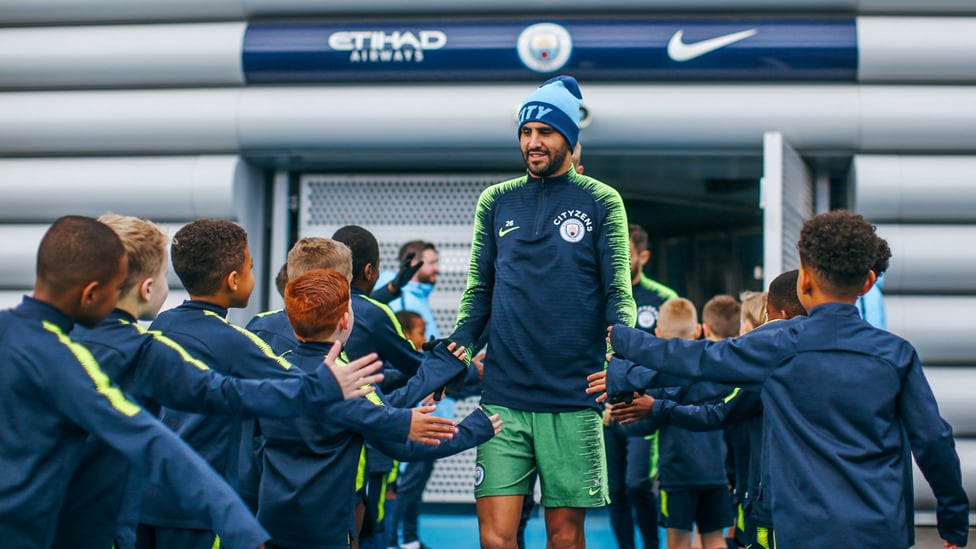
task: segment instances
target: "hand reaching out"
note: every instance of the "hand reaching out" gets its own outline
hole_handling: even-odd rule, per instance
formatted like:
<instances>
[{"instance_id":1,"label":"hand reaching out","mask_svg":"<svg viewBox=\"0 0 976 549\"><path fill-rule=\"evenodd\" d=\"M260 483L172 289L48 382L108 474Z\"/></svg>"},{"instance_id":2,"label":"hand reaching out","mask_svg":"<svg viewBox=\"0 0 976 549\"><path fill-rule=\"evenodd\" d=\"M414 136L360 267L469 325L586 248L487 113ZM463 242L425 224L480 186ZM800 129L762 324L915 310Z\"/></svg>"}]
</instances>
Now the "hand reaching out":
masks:
<instances>
[{"instance_id":1,"label":"hand reaching out","mask_svg":"<svg viewBox=\"0 0 976 549\"><path fill-rule=\"evenodd\" d=\"M596 398L596 402L601 403L605 401L607 397L606 390L606 370L601 370L586 377L589 382L586 392L587 395L598 394Z\"/></svg>"},{"instance_id":2,"label":"hand reaching out","mask_svg":"<svg viewBox=\"0 0 976 549\"><path fill-rule=\"evenodd\" d=\"M416 273L424 264L423 260L413 263L416 254L412 252L407 254L401 264L398 272L394 278L388 284L388 288L394 296L400 295L403 286L409 282Z\"/></svg>"},{"instance_id":3,"label":"hand reaching out","mask_svg":"<svg viewBox=\"0 0 976 549\"><path fill-rule=\"evenodd\" d=\"M433 445L439 444L441 440L450 440L458 431L454 420L429 415L437 406L422 406L413 409L408 439L416 442Z\"/></svg>"},{"instance_id":4,"label":"hand reaching out","mask_svg":"<svg viewBox=\"0 0 976 549\"><path fill-rule=\"evenodd\" d=\"M496 435L500 433L503 422L500 418L498 413L492 415L487 418L491 421L494 428L494 434Z\"/></svg>"},{"instance_id":5,"label":"hand reaching out","mask_svg":"<svg viewBox=\"0 0 976 549\"><path fill-rule=\"evenodd\" d=\"M383 373L376 373L382 368L382 364L374 352L344 365L337 364L336 359L341 351L341 344L337 341L331 348L323 361L328 367L340 387L344 400L359 398L374 391L373 384L378 383L383 380Z\"/></svg>"},{"instance_id":6,"label":"hand reaching out","mask_svg":"<svg viewBox=\"0 0 976 549\"><path fill-rule=\"evenodd\" d=\"M612 405L610 414L612 420L624 425L635 422L639 420L650 416L653 408L654 398L647 395L638 395L635 393L633 400L629 403L623 402Z\"/></svg>"},{"instance_id":7,"label":"hand reaching out","mask_svg":"<svg viewBox=\"0 0 976 549\"><path fill-rule=\"evenodd\" d=\"M462 372L442 387L438 389L428 398L432 398L434 401L438 402L447 396L449 388L458 384L464 385L463 383L466 378L466 372ZM454 342L448 341L447 346L447 350L451 352L458 360L464 361L466 357L465 351L465 347L458 345Z\"/></svg>"}]
</instances>

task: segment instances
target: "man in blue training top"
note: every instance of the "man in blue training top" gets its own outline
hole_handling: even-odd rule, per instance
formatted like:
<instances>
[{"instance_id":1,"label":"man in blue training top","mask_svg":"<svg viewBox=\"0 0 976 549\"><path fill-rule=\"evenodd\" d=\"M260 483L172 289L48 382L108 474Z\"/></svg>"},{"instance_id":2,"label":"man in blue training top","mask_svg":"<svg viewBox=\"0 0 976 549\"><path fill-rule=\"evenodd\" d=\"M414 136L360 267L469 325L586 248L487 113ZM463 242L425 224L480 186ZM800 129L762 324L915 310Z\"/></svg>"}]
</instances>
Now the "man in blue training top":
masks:
<instances>
[{"instance_id":1,"label":"man in blue training top","mask_svg":"<svg viewBox=\"0 0 976 549\"><path fill-rule=\"evenodd\" d=\"M610 336L613 350L623 357L670 374L731 384L760 386L764 413L764 479L768 478L776 545L789 548L858 547L908 548L914 540L911 452L936 497L938 530L948 548L967 544L969 509L951 428L941 417L916 352L910 343L861 319L854 304L887 268L891 253L886 242L875 234L875 227L861 217L842 210L819 215L804 222L798 246L800 267L796 293L810 317L781 321L736 339L717 342L662 340L624 326L613 326Z\"/></svg>"},{"instance_id":2,"label":"man in blue training top","mask_svg":"<svg viewBox=\"0 0 976 549\"><path fill-rule=\"evenodd\" d=\"M631 288L628 225L622 199L614 189L573 169L571 154L578 140L582 96L575 78L561 75L544 83L521 104L517 134L528 173L484 190L477 205L468 283L461 302L456 328L450 339L469 347L486 334L491 346L484 363L482 404L488 413L499 413L509 428L478 449L475 493L483 549L514 549L524 496L531 494L530 476L537 469L541 483L549 548L583 547L586 508L605 506L608 498L601 413L603 406L587 395L587 375L603 369L605 349L603 321L633 325L635 314ZM538 345L539 333L545 334L544 344Z\"/></svg>"}]
</instances>

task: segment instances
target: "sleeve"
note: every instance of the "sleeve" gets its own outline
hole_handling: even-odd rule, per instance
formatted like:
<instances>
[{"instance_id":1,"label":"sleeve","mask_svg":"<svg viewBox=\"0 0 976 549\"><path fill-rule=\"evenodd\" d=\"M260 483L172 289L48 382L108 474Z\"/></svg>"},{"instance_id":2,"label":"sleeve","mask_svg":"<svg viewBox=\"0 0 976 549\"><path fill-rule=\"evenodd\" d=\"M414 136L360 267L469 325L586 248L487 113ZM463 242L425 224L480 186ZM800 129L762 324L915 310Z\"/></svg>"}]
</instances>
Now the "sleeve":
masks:
<instances>
[{"instance_id":1,"label":"sleeve","mask_svg":"<svg viewBox=\"0 0 976 549\"><path fill-rule=\"evenodd\" d=\"M412 417L412 409L387 406L382 397L377 391L363 397L346 401L331 405L325 408L321 417L322 421L341 425L346 429L359 433L372 442L382 440L394 443L404 443L408 439Z\"/></svg>"},{"instance_id":2,"label":"sleeve","mask_svg":"<svg viewBox=\"0 0 976 549\"><path fill-rule=\"evenodd\" d=\"M471 254L467 283L459 306L458 317L454 332L450 338L471 349L486 329L491 312L491 305L495 274L495 260L497 253L496 243L492 231L495 186L484 191L479 199L475 215Z\"/></svg>"},{"instance_id":3,"label":"sleeve","mask_svg":"<svg viewBox=\"0 0 976 549\"><path fill-rule=\"evenodd\" d=\"M655 401L652 413L658 413L658 404L662 404L660 412L668 424L692 431L706 431L720 429L739 422L755 413L756 407L759 403L759 393L755 391L736 388L719 402L690 405L677 405L671 401Z\"/></svg>"},{"instance_id":4,"label":"sleeve","mask_svg":"<svg viewBox=\"0 0 976 549\"><path fill-rule=\"evenodd\" d=\"M431 351L425 355L417 374L410 379L405 386L393 392L387 396L387 400L392 406L402 408L411 407L432 392L441 388L457 376L465 371L467 367L464 362L458 359L447 350L447 344L442 342Z\"/></svg>"},{"instance_id":5,"label":"sleeve","mask_svg":"<svg viewBox=\"0 0 976 549\"><path fill-rule=\"evenodd\" d=\"M229 414L247 417L293 417L304 414L307 410L343 400L341 389L325 363L313 374L264 379L242 379L220 374L192 355L176 342L156 332L140 357L138 382L135 391L165 406L182 411L205 414Z\"/></svg>"},{"instance_id":6,"label":"sleeve","mask_svg":"<svg viewBox=\"0 0 976 549\"><path fill-rule=\"evenodd\" d=\"M599 229L598 249L602 283L606 297L606 308L605 313L606 325L623 324L627 326L634 326L636 319L636 307L632 294L632 283L630 275L630 252L628 223L623 202L616 190L610 189L603 201L606 210L603 222Z\"/></svg>"},{"instance_id":7,"label":"sleeve","mask_svg":"<svg viewBox=\"0 0 976 549\"><path fill-rule=\"evenodd\" d=\"M955 448L952 430L948 423L940 416L936 400L926 379L917 355L913 353L912 358L899 399L900 412L916 462L932 490L937 502L937 523L941 538L961 547L966 545L969 526L969 502L963 486L959 458Z\"/></svg>"},{"instance_id":8,"label":"sleeve","mask_svg":"<svg viewBox=\"0 0 976 549\"><path fill-rule=\"evenodd\" d=\"M366 440L385 454L397 460L404 461L424 461L436 459L456 454L485 442L494 436L494 428L484 411L478 408L458 424L458 432L451 440L443 441L437 445L431 445L410 441L400 444L395 444L385 440L378 440L366 435Z\"/></svg>"},{"instance_id":9,"label":"sleeve","mask_svg":"<svg viewBox=\"0 0 976 549\"><path fill-rule=\"evenodd\" d=\"M267 532L262 528L238 496L200 456L186 445L179 437L130 400L111 383L87 348L60 333L59 340L78 361L63 368L48 369L44 376L48 391L57 391L60 396L53 400L61 413L85 430L125 455L137 472L144 474L148 481L170 489L177 498L178 505L201 516L208 516L213 528L230 547L257 547L269 539Z\"/></svg>"},{"instance_id":10,"label":"sleeve","mask_svg":"<svg viewBox=\"0 0 976 549\"><path fill-rule=\"evenodd\" d=\"M238 337L221 338L217 341L211 342L221 348L211 351L217 355L213 360L228 360L228 357L233 357L230 371L234 376L244 378L281 378L302 376L306 374L291 364L289 360L277 354L269 344L251 331L230 323L226 324L238 333Z\"/></svg>"},{"instance_id":11,"label":"sleeve","mask_svg":"<svg viewBox=\"0 0 976 549\"><path fill-rule=\"evenodd\" d=\"M392 311L384 305L376 303L380 313L380 322L374 324L370 339L373 344L378 355L386 362L391 364L396 369L409 376L416 374L424 355L416 349L410 341L406 339L398 322Z\"/></svg>"},{"instance_id":12,"label":"sleeve","mask_svg":"<svg viewBox=\"0 0 976 549\"><path fill-rule=\"evenodd\" d=\"M688 340L678 338L662 339L642 331L621 325L613 326L610 342L615 353L660 372L696 380L705 380L739 386L760 386L776 367L795 350L792 334L787 329L772 327L754 331L742 337L720 341Z\"/></svg>"},{"instance_id":13,"label":"sleeve","mask_svg":"<svg viewBox=\"0 0 976 549\"><path fill-rule=\"evenodd\" d=\"M614 356L609 360L606 381L606 393L611 396L644 391L650 389L658 389L676 387L685 387L695 383L694 380L662 373L625 359Z\"/></svg>"},{"instance_id":14,"label":"sleeve","mask_svg":"<svg viewBox=\"0 0 976 549\"><path fill-rule=\"evenodd\" d=\"M373 290L369 297L374 300L384 304L386 304L400 296L400 294L393 294L389 289L389 284L397 275L397 273L389 271L382 271L376 282Z\"/></svg>"}]
</instances>

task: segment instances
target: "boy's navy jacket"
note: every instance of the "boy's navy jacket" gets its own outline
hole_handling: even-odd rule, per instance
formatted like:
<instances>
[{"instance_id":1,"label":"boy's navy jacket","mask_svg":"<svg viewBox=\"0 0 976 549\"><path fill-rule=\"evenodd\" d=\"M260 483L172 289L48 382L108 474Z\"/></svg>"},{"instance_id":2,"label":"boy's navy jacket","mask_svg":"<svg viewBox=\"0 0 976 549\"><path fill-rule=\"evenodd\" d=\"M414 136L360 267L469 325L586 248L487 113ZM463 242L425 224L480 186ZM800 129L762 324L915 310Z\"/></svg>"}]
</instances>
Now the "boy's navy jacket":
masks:
<instances>
[{"instance_id":1,"label":"boy's navy jacket","mask_svg":"<svg viewBox=\"0 0 976 549\"><path fill-rule=\"evenodd\" d=\"M114 386L87 348L68 338L74 323L58 309L27 296L16 309L0 312L0 360L5 374L0 377L0 479L0 539L5 547L48 548L53 541L55 522L69 482L89 434L97 437L128 458L137 474L170 490L171 504L196 508L207 514L201 519L219 534L229 547L255 548L269 539L265 532L230 487L187 445Z\"/></svg>"},{"instance_id":2,"label":"boy's navy jacket","mask_svg":"<svg viewBox=\"0 0 976 549\"><path fill-rule=\"evenodd\" d=\"M205 414L232 414L248 417L291 417L322 408L326 404L342 400L342 393L335 379L323 363L315 375L273 380L243 379L220 375L163 334L143 329L130 313L117 309L95 329L75 328L70 336L87 347L111 380L148 410L158 411L161 405L184 411ZM89 437L78 469L72 479L60 517L54 547L103 549L112 545L119 510L138 509L138 500L121 504L124 493L140 493L142 481L132 478L126 491L129 469L123 456L95 437ZM134 541L135 520L121 525L121 545L128 546ZM202 514L200 509L191 509L192 514Z\"/></svg>"},{"instance_id":3,"label":"boy's navy jacket","mask_svg":"<svg viewBox=\"0 0 976 549\"><path fill-rule=\"evenodd\" d=\"M456 329L451 338L469 348L486 332L492 348L485 360L482 402L528 411L559 412L592 408L601 412L604 406L586 394L587 376L603 368L606 359L605 326L620 323L634 325L635 312L630 275L629 234L625 210L617 190L571 169L565 174L547 180L525 176L488 187L481 195L476 211L468 283L461 302Z\"/></svg>"},{"instance_id":4,"label":"boy's navy jacket","mask_svg":"<svg viewBox=\"0 0 976 549\"><path fill-rule=\"evenodd\" d=\"M246 329L256 335L268 344L277 356L295 348L299 344L292 327L283 309L278 309L271 311L259 313L247 323Z\"/></svg>"},{"instance_id":5,"label":"boy's navy jacket","mask_svg":"<svg viewBox=\"0 0 976 549\"><path fill-rule=\"evenodd\" d=\"M295 368L285 359L277 356L265 342L245 329L231 324L225 318L228 309L206 302L190 300L175 308L161 313L151 327L164 333L213 369L226 376L259 379L287 379L307 375L301 369ZM164 407L160 418L195 449L236 489L240 490L239 479L249 476L253 449L245 420L183 412ZM197 528L210 529L199 518L175 508L168 502L168 494L149 486L143 501L141 521L147 524L175 528ZM409 417L400 422L401 430L398 439L405 440L409 429ZM245 498L257 495L241 493ZM321 414L330 414L328 407Z\"/></svg>"},{"instance_id":6,"label":"boy's navy jacket","mask_svg":"<svg viewBox=\"0 0 976 549\"><path fill-rule=\"evenodd\" d=\"M612 328L612 349L625 357L667 373L737 385L761 385L765 424L764 451L769 474L773 522L778 545L792 548L849 547L853 546L908 548L913 530L910 449L937 499L938 529L942 538L961 547L967 542L969 509L950 426L943 420L912 344L861 319L854 305L827 303L811 308L808 317L783 321L732 340L713 342L659 339L621 325Z\"/></svg>"},{"instance_id":7,"label":"boy's navy jacket","mask_svg":"<svg viewBox=\"0 0 976 549\"><path fill-rule=\"evenodd\" d=\"M762 443L762 404L759 390L737 388L716 402L680 405L672 400L656 399L651 413L660 422L692 431L702 431L726 429L734 468L733 504L742 504L744 512L768 527L772 524L768 509L759 509L760 504L754 501L761 483Z\"/></svg>"},{"instance_id":8,"label":"boy's navy jacket","mask_svg":"<svg viewBox=\"0 0 976 549\"><path fill-rule=\"evenodd\" d=\"M355 287L351 288L351 301L354 317L354 327L345 345L345 352L347 357L354 360L374 351L384 363L384 380L380 385L381 389L388 394L404 384L406 379L416 374L424 355L404 336L400 325L391 309L386 305L371 299L361 289ZM401 375L386 375L391 368ZM387 380L397 379L397 383L391 383ZM416 401L406 405L413 405Z\"/></svg>"},{"instance_id":9,"label":"boy's navy jacket","mask_svg":"<svg viewBox=\"0 0 976 549\"><path fill-rule=\"evenodd\" d=\"M270 531L275 544L292 548L347 548L353 532L357 469L365 440L393 458L408 461L435 459L465 450L490 439L495 430L483 410L476 410L458 425L459 431L450 441L443 441L438 445L393 441L397 428L384 419L382 411L390 408L380 390L361 398L338 403L330 423L316 423L304 418L289 420L260 420L261 430L265 438L263 470L260 489L258 518ZM286 356L300 369L313 368L329 350L331 343L304 342ZM433 351L439 355L450 352L442 345ZM411 409L398 409L409 416Z\"/></svg>"}]
</instances>

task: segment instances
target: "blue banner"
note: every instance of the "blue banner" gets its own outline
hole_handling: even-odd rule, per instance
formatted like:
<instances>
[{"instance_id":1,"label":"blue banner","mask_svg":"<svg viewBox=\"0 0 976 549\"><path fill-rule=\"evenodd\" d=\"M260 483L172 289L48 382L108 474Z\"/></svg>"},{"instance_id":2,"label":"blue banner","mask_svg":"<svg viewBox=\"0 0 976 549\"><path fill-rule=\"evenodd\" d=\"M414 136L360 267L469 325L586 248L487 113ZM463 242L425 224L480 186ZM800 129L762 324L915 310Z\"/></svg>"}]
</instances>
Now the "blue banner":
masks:
<instances>
[{"instance_id":1,"label":"blue banner","mask_svg":"<svg viewBox=\"0 0 976 549\"><path fill-rule=\"evenodd\" d=\"M854 18L788 19L662 19L517 21L491 22L466 21L385 23L283 22L250 22L246 32L243 50L243 68L248 83L399 81L448 81L539 80L543 76L566 73L586 81L610 80L855 81L857 68L857 42Z\"/></svg>"}]
</instances>

